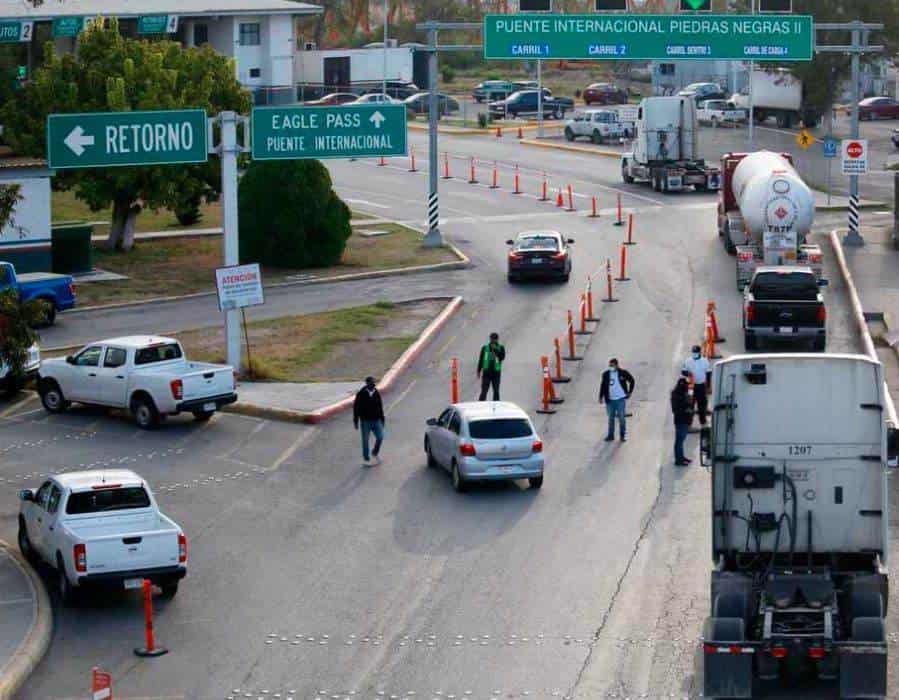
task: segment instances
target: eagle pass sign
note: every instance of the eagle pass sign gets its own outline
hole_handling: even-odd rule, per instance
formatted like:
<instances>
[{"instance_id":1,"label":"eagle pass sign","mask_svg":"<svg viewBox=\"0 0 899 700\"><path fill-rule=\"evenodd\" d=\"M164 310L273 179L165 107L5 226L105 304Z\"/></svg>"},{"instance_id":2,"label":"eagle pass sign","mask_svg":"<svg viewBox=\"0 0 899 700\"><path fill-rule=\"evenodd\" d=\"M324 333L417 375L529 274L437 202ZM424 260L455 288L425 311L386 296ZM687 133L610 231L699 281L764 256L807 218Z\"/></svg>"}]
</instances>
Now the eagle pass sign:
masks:
<instances>
[{"instance_id":1,"label":"eagle pass sign","mask_svg":"<svg viewBox=\"0 0 899 700\"><path fill-rule=\"evenodd\" d=\"M484 54L486 59L572 59L638 60L688 59L703 60L806 61L813 58L814 30L812 16L694 15L689 14L669 15L637 14L603 15L553 15L519 14L515 15L487 15L484 19Z\"/></svg>"}]
</instances>

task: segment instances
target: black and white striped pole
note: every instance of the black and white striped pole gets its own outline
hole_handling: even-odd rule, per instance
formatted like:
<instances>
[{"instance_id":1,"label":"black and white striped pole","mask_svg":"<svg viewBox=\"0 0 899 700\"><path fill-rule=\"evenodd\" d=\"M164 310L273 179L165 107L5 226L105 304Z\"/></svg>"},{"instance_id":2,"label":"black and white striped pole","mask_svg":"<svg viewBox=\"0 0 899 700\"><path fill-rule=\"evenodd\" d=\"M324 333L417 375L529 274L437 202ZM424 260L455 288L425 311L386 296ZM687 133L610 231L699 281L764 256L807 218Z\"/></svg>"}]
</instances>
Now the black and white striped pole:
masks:
<instances>
[{"instance_id":1,"label":"black and white striped pole","mask_svg":"<svg viewBox=\"0 0 899 700\"><path fill-rule=\"evenodd\" d=\"M849 245L863 245L863 239L859 233L859 224L860 220L859 209L859 197L857 193L850 195L849 199L848 220L848 232L844 239L843 243ZM857 189L857 176L853 176L855 183Z\"/></svg>"}]
</instances>

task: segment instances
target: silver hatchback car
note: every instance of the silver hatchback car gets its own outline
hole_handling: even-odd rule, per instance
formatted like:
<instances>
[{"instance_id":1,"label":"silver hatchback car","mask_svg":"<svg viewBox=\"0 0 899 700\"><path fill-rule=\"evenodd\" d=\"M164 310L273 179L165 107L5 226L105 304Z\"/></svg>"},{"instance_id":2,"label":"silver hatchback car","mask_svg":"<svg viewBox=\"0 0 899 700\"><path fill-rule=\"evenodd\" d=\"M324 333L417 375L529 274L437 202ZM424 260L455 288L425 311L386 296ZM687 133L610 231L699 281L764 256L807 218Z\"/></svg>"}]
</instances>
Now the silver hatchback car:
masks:
<instances>
[{"instance_id":1,"label":"silver hatchback car","mask_svg":"<svg viewBox=\"0 0 899 700\"><path fill-rule=\"evenodd\" d=\"M455 489L462 493L472 481L528 479L531 488L539 489L543 482L544 463L543 444L526 412L515 404L504 402L470 402L450 405L436 418L428 418L424 441L424 447L430 467L440 466L450 471Z\"/></svg>"}]
</instances>

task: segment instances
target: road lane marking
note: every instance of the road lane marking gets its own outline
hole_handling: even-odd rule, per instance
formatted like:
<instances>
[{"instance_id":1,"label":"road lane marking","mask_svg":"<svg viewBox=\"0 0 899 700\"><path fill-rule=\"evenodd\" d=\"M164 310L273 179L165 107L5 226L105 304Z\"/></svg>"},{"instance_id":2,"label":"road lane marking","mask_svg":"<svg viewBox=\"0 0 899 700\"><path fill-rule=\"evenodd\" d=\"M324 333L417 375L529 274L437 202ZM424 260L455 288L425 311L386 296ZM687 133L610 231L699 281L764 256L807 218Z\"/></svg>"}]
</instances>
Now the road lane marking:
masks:
<instances>
[{"instance_id":1,"label":"road lane marking","mask_svg":"<svg viewBox=\"0 0 899 700\"><path fill-rule=\"evenodd\" d=\"M388 210L392 208L391 206L378 203L367 200L361 199L346 198L345 201L349 203L356 204L361 204L373 207L380 209Z\"/></svg>"},{"instance_id":2,"label":"road lane marking","mask_svg":"<svg viewBox=\"0 0 899 700\"><path fill-rule=\"evenodd\" d=\"M20 401L15 403L4 410L0 414L0 418L5 418L14 413L18 409L37 399L37 393L33 393L28 395Z\"/></svg>"},{"instance_id":3,"label":"road lane marking","mask_svg":"<svg viewBox=\"0 0 899 700\"><path fill-rule=\"evenodd\" d=\"M273 462L271 466L265 469L266 472L272 472L277 470L289 459L295 454L297 450L307 442L311 440L313 436L319 432L319 428L313 428L301 433L289 447L285 449L277 459Z\"/></svg>"},{"instance_id":4,"label":"road lane marking","mask_svg":"<svg viewBox=\"0 0 899 700\"><path fill-rule=\"evenodd\" d=\"M389 415L393 410L409 393L415 385L417 383L417 379L413 379L412 381L406 388L390 405L387 410L387 415Z\"/></svg>"}]
</instances>

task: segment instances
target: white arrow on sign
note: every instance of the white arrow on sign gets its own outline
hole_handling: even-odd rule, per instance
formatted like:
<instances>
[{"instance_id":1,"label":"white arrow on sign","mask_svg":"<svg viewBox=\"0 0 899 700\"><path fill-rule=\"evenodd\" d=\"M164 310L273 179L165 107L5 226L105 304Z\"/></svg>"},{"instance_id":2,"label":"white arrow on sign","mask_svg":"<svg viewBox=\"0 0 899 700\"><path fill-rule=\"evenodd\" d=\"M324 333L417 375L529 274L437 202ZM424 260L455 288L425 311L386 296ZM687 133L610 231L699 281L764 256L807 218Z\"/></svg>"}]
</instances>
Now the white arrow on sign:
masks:
<instances>
[{"instance_id":1,"label":"white arrow on sign","mask_svg":"<svg viewBox=\"0 0 899 700\"><path fill-rule=\"evenodd\" d=\"M79 125L74 127L64 140L65 145L77 156L81 156L85 150L84 146L92 146L95 142L94 136L85 134L82 127Z\"/></svg>"},{"instance_id":2,"label":"white arrow on sign","mask_svg":"<svg viewBox=\"0 0 899 700\"><path fill-rule=\"evenodd\" d=\"M370 122L374 123L376 129L380 129L382 124L386 119L379 111L375 111L370 118Z\"/></svg>"}]
</instances>

